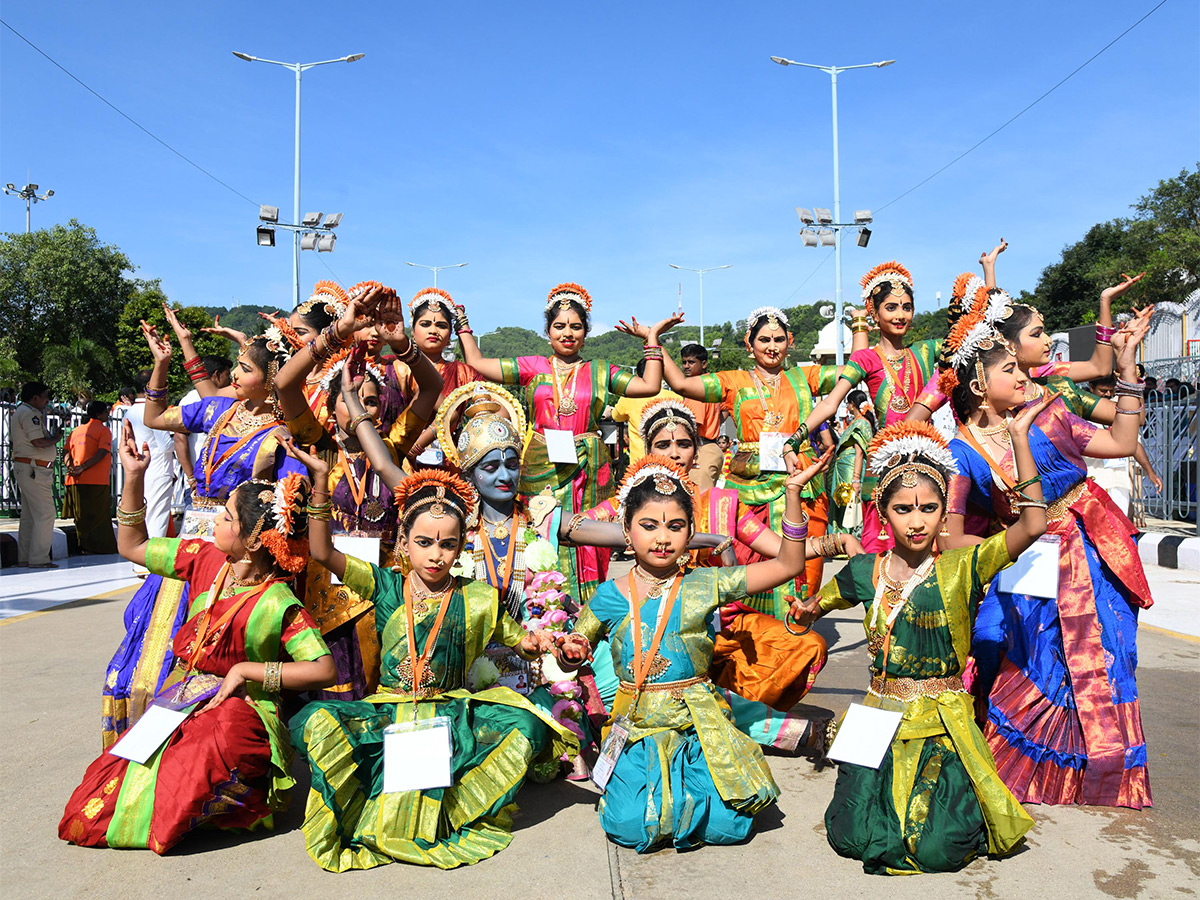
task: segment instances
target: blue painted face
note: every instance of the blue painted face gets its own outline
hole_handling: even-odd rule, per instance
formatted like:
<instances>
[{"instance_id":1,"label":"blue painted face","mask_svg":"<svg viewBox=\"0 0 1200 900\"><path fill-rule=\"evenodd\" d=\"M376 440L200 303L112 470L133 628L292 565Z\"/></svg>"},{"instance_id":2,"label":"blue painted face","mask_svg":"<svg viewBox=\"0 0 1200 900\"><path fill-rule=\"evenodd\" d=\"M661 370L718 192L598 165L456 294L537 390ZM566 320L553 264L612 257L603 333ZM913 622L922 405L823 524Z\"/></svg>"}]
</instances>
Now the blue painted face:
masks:
<instances>
[{"instance_id":1,"label":"blue painted face","mask_svg":"<svg viewBox=\"0 0 1200 900\"><path fill-rule=\"evenodd\" d=\"M471 480L479 492L482 502L489 507L498 511L511 512L512 505L515 500L520 474L520 461L518 452L510 448L492 450L483 457L470 473Z\"/></svg>"}]
</instances>

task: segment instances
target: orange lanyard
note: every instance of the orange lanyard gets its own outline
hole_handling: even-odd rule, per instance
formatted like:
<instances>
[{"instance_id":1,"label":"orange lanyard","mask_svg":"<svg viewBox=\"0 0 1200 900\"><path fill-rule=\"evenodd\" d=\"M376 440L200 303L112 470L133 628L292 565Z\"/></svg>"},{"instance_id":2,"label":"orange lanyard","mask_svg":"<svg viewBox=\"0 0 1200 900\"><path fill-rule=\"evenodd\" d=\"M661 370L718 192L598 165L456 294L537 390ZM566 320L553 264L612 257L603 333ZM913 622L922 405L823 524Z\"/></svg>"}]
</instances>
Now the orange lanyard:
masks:
<instances>
[{"instance_id":1,"label":"orange lanyard","mask_svg":"<svg viewBox=\"0 0 1200 900\"><path fill-rule=\"evenodd\" d=\"M209 440L206 447L207 452L204 467L206 496L211 496L211 479L217 468L241 450L252 440L265 432L275 428L278 423L272 423L262 427L236 441L233 446L213 461L219 439L224 429L232 418L242 401L234 404L224 413L210 433Z\"/></svg>"},{"instance_id":2,"label":"orange lanyard","mask_svg":"<svg viewBox=\"0 0 1200 900\"><path fill-rule=\"evenodd\" d=\"M454 588L453 584L447 589L440 602L436 618L419 656L416 649L415 625L410 586L406 578L404 585L404 593L406 616L406 629L410 667L412 674L412 688L415 701L428 661L432 654L453 594Z\"/></svg>"},{"instance_id":3,"label":"orange lanyard","mask_svg":"<svg viewBox=\"0 0 1200 900\"><path fill-rule=\"evenodd\" d=\"M629 587L634 648L632 671L634 675L634 695L633 710L636 714L637 700L657 653L674 605L682 586L683 578L682 574L676 576L659 616L659 620L649 649L643 656L641 645L641 629L640 600L633 571L629 571Z\"/></svg>"},{"instance_id":4,"label":"orange lanyard","mask_svg":"<svg viewBox=\"0 0 1200 900\"><path fill-rule=\"evenodd\" d=\"M514 576L513 569L513 563L517 541L518 515L515 509L512 520L513 526L509 533L509 540L504 565L503 573L497 571L495 561L495 554L491 538L488 533L481 514L479 532L483 545L483 554L487 570L488 582L497 588L498 593L502 598L506 595Z\"/></svg>"},{"instance_id":5,"label":"orange lanyard","mask_svg":"<svg viewBox=\"0 0 1200 900\"><path fill-rule=\"evenodd\" d=\"M876 352L880 359L892 386L894 392L898 391L911 403L916 397L908 395L909 380L907 376L902 384L897 373L883 351L876 347ZM903 360L907 360L912 357L911 364L906 372L914 375L913 380L915 394L915 373L917 366L914 352L909 348L905 348L902 354ZM900 366L904 368L903 361Z\"/></svg>"},{"instance_id":6,"label":"orange lanyard","mask_svg":"<svg viewBox=\"0 0 1200 900\"><path fill-rule=\"evenodd\" d=\"M369 459L364 456L365 468L361 481L356 482L353 469L340 444L338 450L339 461L344 472L344 476L356 505L356 513L361 510L365 494L367 482L371 467Z\"/></svg>"},{"instance_id":7,"label":"orange lanyard","mask_svg":"<svg viewBox=\"0 0 1200 900\"><path fill-rule=\"evenodd\" d=\"M993 459L972 433L968 424L960 430L964 440L976 450L984 459L994 474L999 476L1008 490L1012 489L1016 482Z\"/></svg>"},{"instance_id":8,"label":"orange lanyard","mask_svg":"<svg viewBox=\"0 0 1200 900\"><path fill-rule=\"evenodd\" d=\"M262 595L276 579L268 579L258 590L243 593L217 621L212 628L212 638L208 637L213 609L223 589L231 567L227 562L219 572L210 589L209 596L212 600L206 604L201 620L197 627L193 648L187 660L187 671L194 670L209 649L206 645L211 641L215 642L221 635L225 628L247 602Z\"/></svg>"}]
</instances>

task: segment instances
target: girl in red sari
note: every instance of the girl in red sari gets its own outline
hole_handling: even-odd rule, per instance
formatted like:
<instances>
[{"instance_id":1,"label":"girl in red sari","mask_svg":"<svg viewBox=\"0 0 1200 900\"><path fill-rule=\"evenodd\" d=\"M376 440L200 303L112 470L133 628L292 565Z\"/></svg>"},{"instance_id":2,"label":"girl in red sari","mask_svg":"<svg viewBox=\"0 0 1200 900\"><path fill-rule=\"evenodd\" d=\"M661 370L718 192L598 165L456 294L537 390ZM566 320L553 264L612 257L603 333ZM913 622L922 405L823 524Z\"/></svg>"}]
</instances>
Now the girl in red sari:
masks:
<instances>
[{"instance_id":1,"label":"girl in red sari","mask_svg":"<svg viewBox=\"0 0 1200 900\"><path fill-rule=\"evenodd\" d=\"M279 715L279 691L319 689L333 683L337 669L313 622L285 582L307 562L307 482L296 472L278 482L246 481L235 490L214 523L214 540L148 539L144 525L143 479L150 457L146 444L139 450L127 424L119 452L127 478L119 512L118 546L123 556L159 575L189 582L190 617L178 631L173 645L177 663L154 704L190 714L168 739L140 765L115 755L111 747L91 764L67 804L58 829L62 839L82 846L148 848L162 855L201 823L223 828L272 827L273 813L286 808L292 750Z\"/></svg>"}]
</instances>

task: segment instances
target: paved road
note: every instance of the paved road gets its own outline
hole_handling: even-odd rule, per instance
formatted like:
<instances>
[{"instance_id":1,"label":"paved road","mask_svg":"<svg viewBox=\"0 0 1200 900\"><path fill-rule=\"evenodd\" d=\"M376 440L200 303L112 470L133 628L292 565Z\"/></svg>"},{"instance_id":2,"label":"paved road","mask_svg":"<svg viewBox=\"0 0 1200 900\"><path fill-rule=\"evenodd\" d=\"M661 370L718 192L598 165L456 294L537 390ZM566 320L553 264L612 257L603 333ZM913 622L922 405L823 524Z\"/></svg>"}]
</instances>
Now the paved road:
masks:
<instances>
[{"instance_id":1,"label":"paved road","mask_svg":"<svg viewBox=\"0 0 1200 900\"><path fill-rule=\"evenodd\" d=\"M825 842L822 814L832 794L835 772L801 759L773 755L769 762L784 793L778 807L760 816L759 831L746 845L705 848L688 853L660 852L642 857L609 844L597 824L591 790L563 782L523 789L513 845L503 853L474 867L448 872L398 865L338 876L322 872L306 855L300 831L304 793L298 790L278 832L267 836L198 835L169 855L76 848L57 840L57 823L66 799L99 749L99 688L105 664L120 639L126 592L0 623L0 674L6 687L1 707L7 738L0 746L0 889L5 897L105 898L224 897L365 897L402 892L412 896L536 898L669 898L729 895L730 889L753 900L803 896L925 898L933 891L940 898L1178 897L1200 891L1200 785L1195 753L1200 745L1200 642L1147 627L1141 633L1139 678L1156 806L1149 811L1029 807L1037 822L1024 850L1008 860L978 860L957 874L885 879L863 875L859 864L836 856ZM852 613L838 613L818 625L831 644L830 664L807 699L818 708L839 712L861 695L866 675L861 623Z\"/></svg>"}]
</instances>

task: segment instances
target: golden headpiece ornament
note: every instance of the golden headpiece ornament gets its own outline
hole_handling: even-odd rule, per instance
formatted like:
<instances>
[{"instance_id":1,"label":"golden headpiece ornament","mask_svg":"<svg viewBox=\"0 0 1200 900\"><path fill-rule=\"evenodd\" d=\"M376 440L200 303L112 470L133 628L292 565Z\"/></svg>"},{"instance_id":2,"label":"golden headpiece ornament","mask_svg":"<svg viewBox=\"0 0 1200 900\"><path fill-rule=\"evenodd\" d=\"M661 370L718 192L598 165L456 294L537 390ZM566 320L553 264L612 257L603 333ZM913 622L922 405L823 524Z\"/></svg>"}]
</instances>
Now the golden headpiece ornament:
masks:
<instances>
[{"instance_id":1,"label":"golden headpiece ornament","mask_svg":"<svg viewBox=\"0 0 1200 900\"><path fill-rule=\"evenodd\" d=\"M581 304L589 312L591 311L592 303L589 293L580 285L568 282L559 284L550 290L548 294L546 307L547 311L557 304L562 309L569 308L571 301L575 301Z\"/></svg>"},{"instance_id":2,"label":"golden headpiece ornament","mask_svg":"<svg viewBox=\"0 0 1200 900\"><path fill-rule=\"evenodd\" d=\"M875 317L874 296L881 291L885 284L889 287L891 293L900 294L907 290L908 296L913 296L913 278L905 267L893 260L877 265L866 273L861 280L862 296L868 316Z\"/></svg>"},{"instance_id":3,"label":"golden headpiece ornament","mask_svg":"<svg viewBox=\"0 0 1200 900\"><path fill-rule=\"evenodd\" d=\"M765 327L773 330L780 329L786 332L789 327L789 321L787 315L779 308L772 306L764 306L752 310L746 318L746 331L743 338L748 348L751 340L751 335L755 325L761 318L766 317Z\"/></svg>"},{"instance_id":4,"label":"golden headpiece ornament","mask_svg":"<svg viewBox=\"0 0 1200 900\"><path fill-rule=\"evenodd\" d=\"M694 413L682 401L668 398L649 403L643 410L639 425L639 433L644 443L648 447L654 435L664 429L672 433L679 427L683 427L693 438L697 438L697 427ZM653 422L653 431L650 430Z\"/></svg>"},{"instance_id":5,"label":"golden headpiece ornament","mask_svg":"<svg viewBox=\"0 0 1200 900\"><path fill-rule=\"evenodd\" d=\"M401 510L401 525L405 526L422 512L427 512L435 518L441 518L447 514L447 507L452 506L465 523L474 517L478 497L474 487L462 478L442 469L431 468L422 470L405 478L394 490L397 507Z\"/></svg>"},{"instance_id":6,"label":"golden headpiece ornament","mask_svg":"<svg viewBox=\"0 0 1200 900\"><path fill-rule=\"evenodd\" d=\"M415 314L415 310L426 303L441 308L449 321L453 322L456 311L456 305L447 291L434 287L426 287L417 292L409 303L410 314Z\"/></svg>"},{"instance_id":7,"label":"golden headpiece ornament","mask_svg":"<svg viewBox=\"0 0 1200 900\"><path fill-rule=\"evenodd\" d=\"M945 438L938 429L927 422L905 421L888 426L877 433L868 446L868 461L871 473L880 479L871 497L882 517L883 513L880 502L886 488L899 477L904 487L914 487L920 475L928 477L938 486L943 498L947 495L947 480L959 471Z\"/></svg>"},{"instance_id":8,"label":"golden headpiece ornament","mask_svg":"<svg viewBox=\"0 0 1200 900\"><path fill-rule=\"evenodd\" d=\"M348 299L347 293L338 283L327 280L323 280L316 283L312 295L296 309L302 314L306 314L317 306L323 306L327 313L335 320L341 317L345 310Z\"/></svg>"},{"instance_id":9,"label":"golden headpiece ornament","mask_svg":"<svg viewBox=\"0 0 1200 900\"><path fill-rule=\"evenodd\" d=\"M506 391L499 387L481 382L471 382L452 391L442 402L434 423L438 441L449 463L463 471L470 469L489 453L497 449L513 449L521 453L526 425L525 414L519 403Z\"/></svg>"},{"instance_id":10,"label":"golden headpiece ornament","mask_svg":"<svg viewBox=\"0 0 1200 900\"><path fill-rule=\"evenodd\" d=\"M665 457L653 453L644 457L629 468L617 492L616 502L619 507L624 508L630 492L635 486L648 479L653 479L655 491L665 496L672 496L679 488L687 495L689 503L694 502L695 492L694 485L681 468Z\"/></svg>"}]
</instances>

